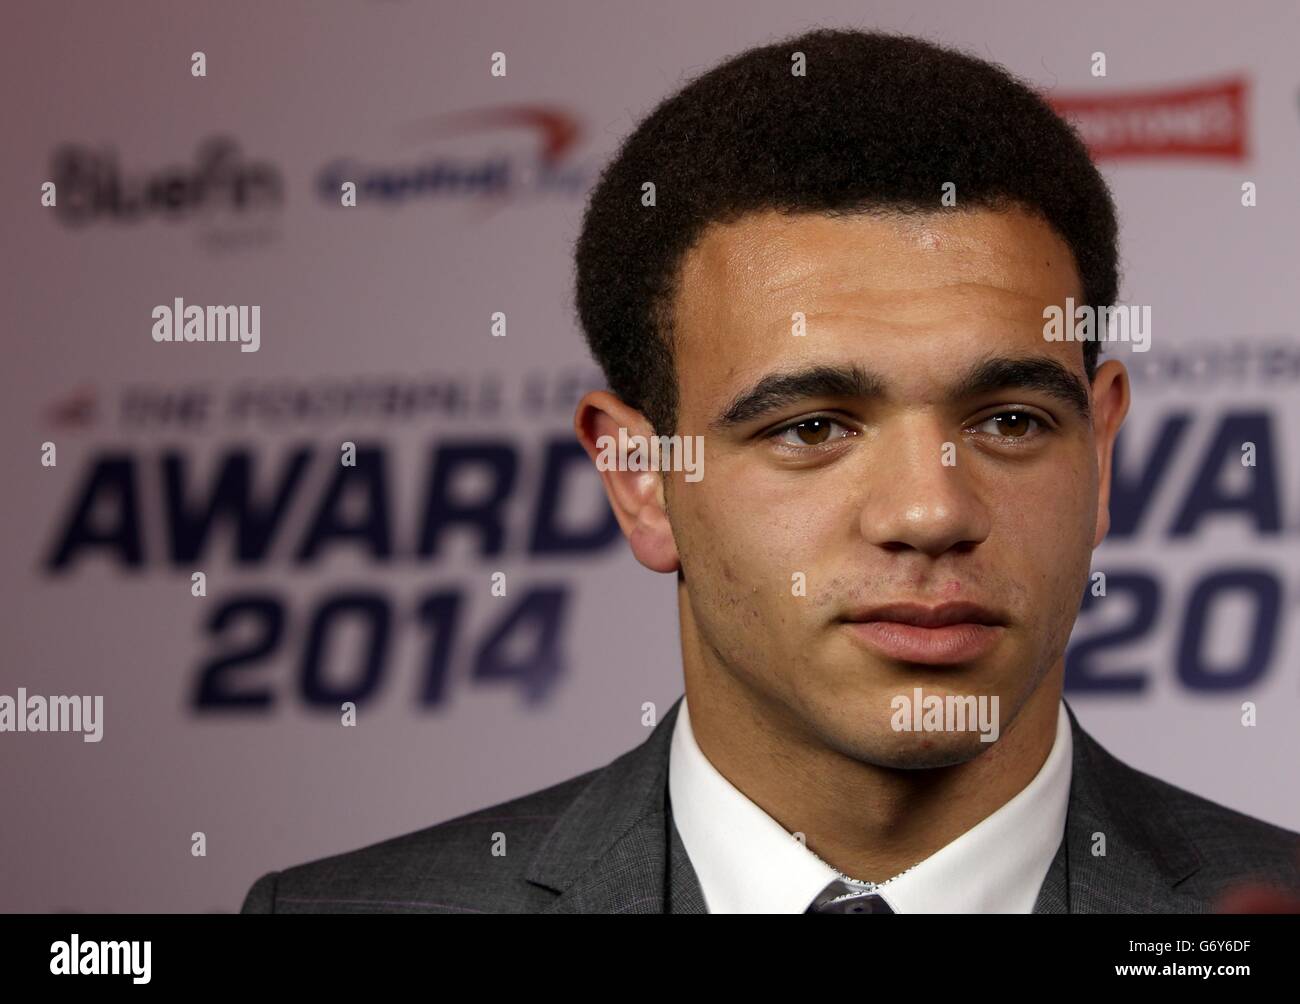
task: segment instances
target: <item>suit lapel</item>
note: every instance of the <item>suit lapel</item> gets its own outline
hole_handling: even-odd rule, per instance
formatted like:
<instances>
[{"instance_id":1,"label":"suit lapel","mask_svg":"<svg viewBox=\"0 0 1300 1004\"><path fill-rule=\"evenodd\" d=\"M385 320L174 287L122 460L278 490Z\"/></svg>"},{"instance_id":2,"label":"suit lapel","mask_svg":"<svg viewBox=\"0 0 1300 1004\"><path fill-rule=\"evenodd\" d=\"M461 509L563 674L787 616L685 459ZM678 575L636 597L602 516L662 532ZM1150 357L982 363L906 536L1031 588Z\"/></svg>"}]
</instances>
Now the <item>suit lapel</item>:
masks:
<instances>
[{"instance_id":1,"label":"suit lapel","mask_svg":"<svg viewBox=\"0 0 1300 1004\"><path fill-rule=\"evenodd\" d=\"M669 904L688 909L694 898L703 902L692 870L680 867L686 855L680 844L672 849L669 833L675 834L667 807L667 775L671 735L681 699L676 700L645 741L600 770L554 825L526 872L527 880L559 894L546 913L664 913L667 890ZM696 883L693 895L688 887Z\"/></svg>"},{"instance_id":2,"label":"suit lapel","mask_svg":"<svg viewBox=\"0 0 1300 1004\"><path fill-rule=\"evenodd\" d=\"M706 913L700 886L673 822L666 792L671 736L681 699L677 699L645 741L601 770L558 820L529 866L526 879L559 894L546 913ZM1146 776L1113 758L1083 730L1067 702L1073 740L1072 777L1065 834L1039 892L1033 913L1148 913L1197 912L1204 907L1173 888L1202 865L1199 856Z\"/></svg>"},{"instance_id":3,"label":"suit lapel","mask_svg":"<svg viewBox=\"0 0 1300 1004\"><path fill-rule=\"evenodd\" d=\"M1063 836L1040 890L1032 911L1036 914L1064 914L1070 912L1069 907L1068 865L1067 860L1068 837ZM1069 817L1067 813L1067 835L1069 831Z\"/></svg>"},{"instance_id":4,"label":"suit lapel","mask_svg":"<svg viewBox=\"0 0 1300 1004\"><path fill-rule=\"evenodd\" d=\"M1067 702L1073 742L1073 761L1066 832L1041 888L1034 909L1035 913L1149 913L1198 912L1198 902L1173 888L1201 866L1199 854L1164 806L1158 791L1147 783L1146 776L1113 758L1082 729Z\"/></svg>"},{"instance_id":5,"label":"suit lapel","mask_svg":"<svg viewBox=\"0 0 1300 1004\"><path fill-rule=\"evenodd\" d=\"M669 834L668 903L667 912L675 914L704 914L708 913L701 886L679 834L672 822L671 804L667 822Z\"/></svg>"}]
</instances>

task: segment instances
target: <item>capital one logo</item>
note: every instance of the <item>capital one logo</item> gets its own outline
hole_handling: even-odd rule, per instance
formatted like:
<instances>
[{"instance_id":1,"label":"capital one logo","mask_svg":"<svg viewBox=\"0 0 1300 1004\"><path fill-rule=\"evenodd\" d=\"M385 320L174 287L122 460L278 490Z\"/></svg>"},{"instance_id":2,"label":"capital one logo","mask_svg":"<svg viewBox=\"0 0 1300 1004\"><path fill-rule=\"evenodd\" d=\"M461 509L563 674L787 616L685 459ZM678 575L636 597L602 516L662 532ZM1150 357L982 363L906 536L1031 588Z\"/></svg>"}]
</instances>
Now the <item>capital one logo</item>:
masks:
<instances>
[{"instance_id":1,"label":"capital one logo","mask_svg":"<svg viewBox=\"0 0 1300 1004\"><path fill-rule=\"evenodd\" d=\"M401 146L438 144L438 150L386 156L381 164L349 155L332 160L321 169L316 184L321 200L339 206L346 185L355 186L356 206L397 206L412 202L448 201L473 203L490 211L511 199L548 196L582 198L596 175L596 166L573 160L585 130L576 116L564 108L546 105L502 105L436 115L410 124L400 131Z\"/></svg>"}]
</instances>

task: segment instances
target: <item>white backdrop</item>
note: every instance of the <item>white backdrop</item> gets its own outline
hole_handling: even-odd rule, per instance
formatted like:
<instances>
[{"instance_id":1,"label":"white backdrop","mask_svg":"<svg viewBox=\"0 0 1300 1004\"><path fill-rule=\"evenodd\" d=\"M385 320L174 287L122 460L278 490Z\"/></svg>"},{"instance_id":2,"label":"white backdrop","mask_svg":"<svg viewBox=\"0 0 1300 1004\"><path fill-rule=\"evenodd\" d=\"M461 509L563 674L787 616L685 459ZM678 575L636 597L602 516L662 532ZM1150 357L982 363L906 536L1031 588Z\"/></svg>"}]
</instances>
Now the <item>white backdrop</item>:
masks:
<instances>
[{"instance_id":1,"label":"white backdrop","mask_svg":"<svg viewBox=\"0 0 1300 1004\"><path fill-rule=\"evenodd\" d=\"M1110 584L1108 602L1079 620L1068 698L1100 742L1129 763L1242 811L1300 829L1298 622L1297 321L1300 15L1291 3L726 3L374 3L26 3L11 11L0 68L5 107L3 295L5 488L0 497L2 693L103 694L106 720L100 744L63 734L0 734L0 908L7 910L233 910L258 874L397 834L555 782L603 763L643 739L642 701L666 707L681 691L672 578L642 570L614 533L594 473L573 458L571 404L599 381L570 310L572 241L593 176L640 117L685 79L738 50L817 25L890 27L968 48L1004 64L1059 99L1103 99L1089 118L1122 214L1123 301L1153 306L1153 351L1133 356L1136 400L1123 447L1115 534L1096 557ZM150 310L178 296L193 304L261 304L261 348L152 342ZM341 442L355 441L365 461L335 484ZM338 207L339 176L365 179L357 208ZM357 695L358 727L340 727L337 705ZM41 183L59 182L59 207L40 206ZM1241 467L1239 444L1257 442L1257 468ZM490 596L492 572L508 574L508 597ZM492 312L507 314L508 337L490 337ZM1240 726L1242 701L1257 703L1258 726ZM492 52L507 53L507 77L488 74ZM1241 206L1242 182L1257 184L1258 206ZM1107 77L1090 75L1093 52L1107 53ZM207 77L190 76L192 52L206 54ZM191 596L192 572L206 573L208 596ZM45 441L57 444L57 466L40 466ZM206 857L190 853L193 833L206 835Z\"/></svg>"}]
</instances>

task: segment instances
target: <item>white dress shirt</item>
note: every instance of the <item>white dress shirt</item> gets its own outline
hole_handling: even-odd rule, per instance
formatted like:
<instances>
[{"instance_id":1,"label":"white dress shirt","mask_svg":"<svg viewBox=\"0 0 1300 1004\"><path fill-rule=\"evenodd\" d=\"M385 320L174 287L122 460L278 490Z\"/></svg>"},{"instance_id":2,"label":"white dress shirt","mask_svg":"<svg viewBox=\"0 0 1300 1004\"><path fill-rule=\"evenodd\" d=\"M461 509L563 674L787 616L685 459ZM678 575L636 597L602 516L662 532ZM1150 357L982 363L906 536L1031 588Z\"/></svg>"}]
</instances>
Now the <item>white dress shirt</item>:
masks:
<instances>
[{"instance_id":1,"label":"white dress shirt","mask_svg":"<svg viewBox=\"0 0 1300 1004\"><path fill-rule=\"evenodd\" d=\"M697 876L709 913L803 913L830 881L843 877L729 782L702 753L695 740L683 696L672 738L669 767L669 792L673 819ZM1042 883L1064 835L1072 768L1072 735L1064 703L1059 704L1055 743L1041 768L1028 785L995 812L909 870L879 885L876 890L896 913L1031 913Z\"/></svg>"}]
</instances>

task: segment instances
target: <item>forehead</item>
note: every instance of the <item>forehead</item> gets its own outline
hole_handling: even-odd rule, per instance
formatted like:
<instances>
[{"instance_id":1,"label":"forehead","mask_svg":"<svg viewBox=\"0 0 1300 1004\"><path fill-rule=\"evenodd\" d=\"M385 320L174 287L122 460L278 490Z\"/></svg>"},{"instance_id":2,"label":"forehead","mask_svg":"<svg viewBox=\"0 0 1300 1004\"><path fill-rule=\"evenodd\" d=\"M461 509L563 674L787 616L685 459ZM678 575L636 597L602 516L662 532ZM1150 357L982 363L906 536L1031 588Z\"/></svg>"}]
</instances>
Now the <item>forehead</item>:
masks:
<instances>
[{"instance_id":1,"label":"forehead","mask_svg":"<svg viewBox=\"0 0 1300 1004\"><path fill-rule=\"evenodd\" d=\"M1077 344L1043 339L1043 307L1083 296L1073 257L1066 243L1041 219L1016 208L909 215L861 215L831 218L816 214L757 213L708 228L683 258L675 310L675 356L683 408L702 392L725 394L735 383L791 363L868 361L874 370L904 370L915 382L994 351L1048 354L1082 371L1082 354ZM805 315L808 335L798 338L792 334L795 313Z\"/></svg>"}]
</instances>

